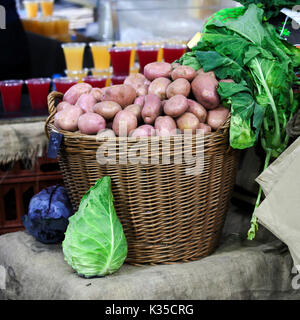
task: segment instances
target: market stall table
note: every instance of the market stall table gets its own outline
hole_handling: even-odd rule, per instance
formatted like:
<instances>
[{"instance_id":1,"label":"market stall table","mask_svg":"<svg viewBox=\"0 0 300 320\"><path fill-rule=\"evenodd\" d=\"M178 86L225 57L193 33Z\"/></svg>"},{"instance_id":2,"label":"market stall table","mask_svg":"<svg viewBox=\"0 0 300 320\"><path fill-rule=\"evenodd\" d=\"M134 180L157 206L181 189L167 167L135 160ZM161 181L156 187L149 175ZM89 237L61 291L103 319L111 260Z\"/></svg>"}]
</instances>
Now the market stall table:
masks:
<instances>
[{"instance_id":1,"label":"market stall table","mask_svg":"<svg viewBox=\"0 0 300 320\"><path fill-rule=\"evenodd\" d=\"M195 262L180 264L149 266L138 267L124 264L119 271L112 275L102 278L84 279L75 274L64 260L61 245L45 245L36 241L30 235L25 232L12 233L0 236L0 265L2 273L2 283L0 283L0 299L69 299L105 300L116 299L175 299L179 300L216 299L300 299L300 290L292 289L292 259L285 245L261 227L256 240L252 242L243 240L246 234L249 223L249 215L232 206L224 228L222 243L218 249L213 255Z\"/></svg>"}]
</instances>

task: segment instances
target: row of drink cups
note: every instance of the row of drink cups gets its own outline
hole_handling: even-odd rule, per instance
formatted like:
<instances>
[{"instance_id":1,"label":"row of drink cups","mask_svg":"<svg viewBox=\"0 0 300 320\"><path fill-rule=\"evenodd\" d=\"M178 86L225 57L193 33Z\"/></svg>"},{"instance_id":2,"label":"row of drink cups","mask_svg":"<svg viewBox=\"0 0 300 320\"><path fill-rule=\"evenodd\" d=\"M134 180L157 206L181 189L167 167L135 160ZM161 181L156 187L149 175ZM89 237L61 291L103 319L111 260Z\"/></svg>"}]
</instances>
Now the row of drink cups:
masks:
<instances>
[{"instance_id":1,"label":"row of drink cups","mask_svg":"<svg viewBox=\"0 0 300 320\"><path fill-rule=\"evenodd\" d=\"M108 69L112 65L114 75L119 76L124 76L128 75L135 64L135 55L137 54L139 65L139 72L143 73L144 66L149 63L157 61L163 61L171 63L180 58L186 52L186 45L181 41L165 43L159 45L158 42L146 42L139 44L131 42L120 42L115 43L111 42L93 42L89 43L91 50L95 69L100 70ZM85 43L71 42L62 44L64 52L67 70L70 72L83 70L83 63Z\"/></svg>"}]
</instances>

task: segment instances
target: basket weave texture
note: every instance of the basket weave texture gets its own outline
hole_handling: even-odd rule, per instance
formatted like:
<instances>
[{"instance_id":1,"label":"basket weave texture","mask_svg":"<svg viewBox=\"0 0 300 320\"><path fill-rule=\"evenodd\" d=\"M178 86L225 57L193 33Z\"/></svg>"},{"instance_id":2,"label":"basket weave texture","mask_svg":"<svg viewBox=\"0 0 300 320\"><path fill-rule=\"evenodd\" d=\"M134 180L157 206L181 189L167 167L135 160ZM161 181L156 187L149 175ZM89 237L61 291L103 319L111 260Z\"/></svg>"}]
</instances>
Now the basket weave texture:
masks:
<instances>
[{"instance_id":1,"label":"basket weave texture","mask_svg":"<svg viewBox=\"0 0 300 320\"><path fill-rule=\"evenodd\" d=\"M165 139L161 137L141 138L138 142L139 155L144 161L148 159L148 164L129 162L121 165L118 160L132 160L128 151L133 149L137 144L135 138L120 137L115 139L111 138L105 138L101 141L94 136L60 130L65 135L58 157L64 181L72 203L76 211L84 193L95 184L96 180L106 175L111 177L115 208L124 230L128 244L128 254L126 262L134 265L182 262L197 260L212 253L217 246L232 192L238 159L238 152L229 147L229 121L217 132L201 137L204 150L203 157L203 167L200 174L191 174L195 167L194 163L186 161L181 164L177 162L178 158L183 157L183 141L181 135L171 137L171 146L169 150L163 149ZM45 130L48 136L52 130L58 131L53 123L56 110L56 103L62 98L62 94L53 91L48 98L49 116L45 125ZM117 163L98 164L96 155L98 148L104 144L116 147ZM196 135L192 135L184 149L184 154L195 155L198 147ZM169 164L160 164L163 157L170 157Z\"/></svg>"}]
</instances>

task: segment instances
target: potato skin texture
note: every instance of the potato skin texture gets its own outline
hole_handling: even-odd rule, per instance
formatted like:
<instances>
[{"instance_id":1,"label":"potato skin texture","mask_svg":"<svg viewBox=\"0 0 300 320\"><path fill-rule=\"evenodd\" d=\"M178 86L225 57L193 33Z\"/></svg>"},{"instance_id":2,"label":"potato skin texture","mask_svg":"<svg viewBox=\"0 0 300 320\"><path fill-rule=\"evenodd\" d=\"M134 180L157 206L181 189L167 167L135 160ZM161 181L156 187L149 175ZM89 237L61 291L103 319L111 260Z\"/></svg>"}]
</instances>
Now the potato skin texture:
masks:
<instances>
[{"instance_id":1,"label":"potato skin texture","mask_svg":"<svg viewBox=\"0 0 300 320\"><path fill-rule=\"evenodd\" d=\"M81 133L86 134L97 134L100 130L105 129L106 125L106 122L104 118L98 114L89 112L90 113L86 113L79 117L78 122L78 127Z\"/></svg>"},{"instance_id":2,"label":"potato skin texture","mask_svg":"<svg viewBox=\"0 0 300 320\"><path fill-rule=\"evenodd\" d=\"M159 77L152 81L149 87L148 92L150 94L155 94L161 99L159 100L163 100L167 98L167 94L166 92L168 87L171 83L171 80L167 78L161 77Z\"/></svg>"},{"instance_id":3,"label":"potato skin texture","mask_svg":"<svg viewBox=\"0 0 300 320\"><path fill-rule=\"evenodd\" d=\"M138 104L132 104L128 106L123 110L127 110L131 112L136 116L138 121L141 121L142 117L141 118L142 107Z\"/></svg>"},{"instance_id":4,"label":"potato skin texture","mask_svg":"<svg viewBox=\"0 0 300 320\"><path fill-rule=\"evenodd\" d=\"M195 78L197 74L195 70L192 67L188 66L179 66L173 70L171 74L171 77L173 81L174 81L179 78L182 78L187 80L190 82Z\"/></svg>"},{"instance_id":5,"label":"potato skin texture","mask_svg":"<svg viewBox=\"0 0 300 320\"><path fill-rule=\"evenodd\" d=\"M156 135L159 136L171 136L176 134L177 133L176 128L177 130L177 126L175 121L172 117L168 116L159 116L155 121L155 125Z\"/></svg>"},{"instance_id":6,"label":"potato skin texture","mask_svg":"<svg viewBox=\"0 0 300 320\"><path fill-rule=\"evenodd\" d=\"M77 101L82 94L86 94L90 92L92 90L92 86L90 84L86 83L78 83L74 85L66 91L63 97L63 101L69 102L70 104L75 105Z\"/></svg>"},{"instance_id":7,"label":"potato skin texture","mask_svg":"<svg viewBox=\"0 0 300 320\"><path fill-rule=\"evenodd\" d=\"M79 117L83 114L83 110L78 106L70 106L72 107L67 107L60 111L55 114L54 121L54 125L59 129L60 129L73 132L78 130L78 121Z\"/></svg>"},{"instance_id":8,"label":"potato skin texture","mask_svg":"<svg viewBox=\"0 0 300 320\"><path fill-rule=\"evenodd\" d=\"M94 112L100 115L106 119L106 120L110 120L114 118L114 117L118 112L122 110L121 106L117 103L113 101L102 101L104 102L100 102L94 105L93 109L93 113Z\"/></svg>"},{"instance_id":9,"label":"potato skin texture","mask_svg":"<svg viewBox=\"0 0 300 320\"><path fill-rule=\"evenodd\" d=\"M136 116L131 112L127 110L122 110L117 113L113 121L112 130L113 128L113 130L117 136L128 136L131 131L137 128L137 124L138 124Z\"/></svg>"},{"instance_id":10,"label":"potato skin texture","mask_svg":"<svg viewBox=\"0 0 300 320\"><path fill-rule=\"evenodd\" d=\"M179 129L183 132L185 131L183 130L192 130L193 133L195 133L199 126L200 122L198 118L192 113L188 112L186 112L177 119L176 122Z\"/></svg>"},{"instance_id":11,"label":"potato skin texture","mask_svg":"<svg viewBox=\"0 0 300 320\"><path fill-rule=\"evenodd\" d=\"M170 77L172 70L172 66L170 63L162 62L154 62L147 64L144 68L144 74L147 79L151 81L157 78L162 77L170 78Z\"/></svg>"},{"instance_id":12,"label":"potato skin texture","mask_svg":"<svg viewBox=\"0 0 300 320\"><path fill-rule=\"evenodd\" d=\"M200 122L205 123L207 118L207 111L202 105L195 101L190 99L188 99L188 107L187 112L190 112L197 116Z\"/></svg>"},{"instance_id":13,"label":"potato skin texture","mask_svg":"<svg viewBox=\"0 0 300 320\"><path fill-rule=\"evenodd\" d=\"M135 74L132 74L127 77L124 81L124 84L132 86L136 91L137 98L138 97L142 95L146 95L148 92L149 85L150 83L149 82L143 74L139 73Z\"/></svg>"},{"instance_id":14,"label":"potato skin texture","mask_svg":"<svg viewBox=\"0 0 300 320\"><path fill-rule=\"evenodd\" d=\"M212 128L208 125L203 123L200 123L198 129L199 130L203 132L204 134L208 134L212 132Z\"/></svg>"},{"instance_id":15,"label":"potato skin texture","mask_svg":"<svg viewBox=\"0 0 300 320\"><path fill-rule=\"evenodd\" d=\"M144 106L142 110L142 117L146 125L147 124L152 124L154 123L156 118L160 115L162 111L161 102L158 96L154 94L149 94L145 96L145 101Z\"/></svg>"},{"instance_id":16,"label":"potato skin texture","mask_svg":"<svg viewBox=\"0 0 300 320\"><path fill-rule=\"evenodd\" d=\"M182 95L175 95L165 102L164 107L164 113L172 117L178 117L180 116L187 111L188 107L188 102L186 97Z\"/></svg>"},{"instance_id":17,"label":"potato skin texture","mask_svg":"<svg viewBox=\"0 0 300 320\"><path fill-rule=\"evenodd\" d=\"M208 112L207 120L207 124L213 129L216 130L221 127L225 123L228 118L229 114L229 110L226 108L222 106L220 106Z\"/></svg>"},{"instance_id":18,"label":"potato skin texture","mask_svg":"<svg viewBox=\"0 0 300 320\"><path fill-rule=\"evenodd\" d=\"M178 78L168 86L166 91L167 97L167 98L171 99L170 98L176 95L182 95L186 97L190 94L191 88L191 86L188 80L182 78Z\"/></svg>"},{"instance_id":19,"label":"potato skin texture","mask_svg":"<svg viewBox=\"0 0 300 320\"><path fill-rule=\"evenodd\" d=\"M219 83L216 79L206 74L202 74L200 75L199 75L193 80L192 85L192 91L197 101L207 109L211 110L215 108L219 105L220 101L219 94L218 96L217 90Z\"/></svg>"},{"instance_id":20,"label":"potato skin texture","mask_svg":"<svg viewBox=\"0 0 300 320\"><path fill-rule=\"evenodd\" d=\"M129 85L124 84L120 85L114 85L110 87L107 87L102 96L102 101L113 101L118 103L123 109L127 106L133 103L136 98L136 93L135 89L131 86Z\"/></svg>"},{"instance_id":21,"label":"potato skin texture","mask_svg":"<svg viewBox=\"0 0 300 320\"><path fill-rule=\"evenodd\" d=\"M149 125L145 124L147 125L142 125L135 129L130 135L130 137L144 137L155 136L155 130L153 126L151 125Z\"/></svg>"},{"instance_id":22,"label":"potato skin texture","mask_svg":"<svg viewBox=\"0 0 300 320\"><path fill-rule=\"evenodd\" d=\"M76 106L82 107L80 108L85 112L93 112L93 108L97 101L93 95L89 93L87 94L82 94L79 98L76 103Z\"/></svg>"}]
</instances>

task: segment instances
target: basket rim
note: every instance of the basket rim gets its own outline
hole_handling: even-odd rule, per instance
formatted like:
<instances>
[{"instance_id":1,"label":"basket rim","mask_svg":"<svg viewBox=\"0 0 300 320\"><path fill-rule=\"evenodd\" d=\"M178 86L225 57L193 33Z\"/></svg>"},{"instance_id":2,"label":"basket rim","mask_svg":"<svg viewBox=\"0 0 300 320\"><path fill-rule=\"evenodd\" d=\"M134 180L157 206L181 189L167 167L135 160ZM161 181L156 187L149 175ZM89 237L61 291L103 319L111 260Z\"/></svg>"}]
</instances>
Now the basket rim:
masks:
<instances>
[{"instance_id":1,"label":"basket rim","mask_svg":"<svg viewBox=\"0 0 300 320\"><path fill-rule=\"evenodd\" d=\"M55 99L62 99L63 95L61 92L52 91L48 96L48 107L49 115L45 123L45 133L49 140L49 135L48 126L51 131L55 131L60 133L64 135L64 137L94 142L101 142L105 141L118 142L123 142L152 141L162 141L168 139L174 139L184 136L181 134L175 134L177 135L163 137L163 136L136 137L105 137L101 138L97 135L90 135L81 133L78 131L73 132L60 129L54 126L54 117L57 110L55 104ZM200 134L192 134L191 137L194 138L201 136L207 138L218 135L224 135L228 132L230 125L231 114L229 113L228 117L225 123L216 131L204 135Z\"/></svg>"}]
</instances>

